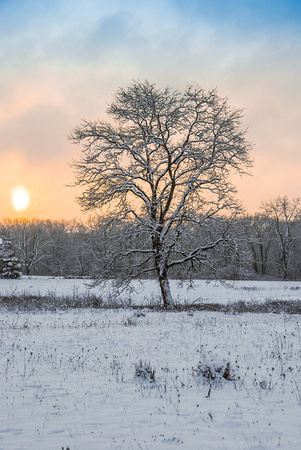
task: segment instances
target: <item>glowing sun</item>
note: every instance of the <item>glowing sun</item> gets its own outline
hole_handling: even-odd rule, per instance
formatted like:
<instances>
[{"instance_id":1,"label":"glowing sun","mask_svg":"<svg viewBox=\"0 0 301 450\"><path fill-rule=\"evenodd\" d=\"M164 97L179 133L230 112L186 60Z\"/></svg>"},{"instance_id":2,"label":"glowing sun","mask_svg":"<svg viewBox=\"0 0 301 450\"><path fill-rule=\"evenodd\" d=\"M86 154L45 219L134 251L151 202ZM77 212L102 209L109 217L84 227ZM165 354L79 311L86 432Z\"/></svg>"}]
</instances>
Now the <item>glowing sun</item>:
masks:
<instances>
[{"instance_id":1,"label":"glowing sun","mask_svg":"<svg viewBox=\"0 0 301 450\"><path fill-rule=\"evenodd\" d=\"M19 187L15 187L12 191L12 204L15 210L18 211L22 211L26 209L29 206L30 202L30 195L28 190L22 186L17 186Z\"/></svg>"}]
</instances>

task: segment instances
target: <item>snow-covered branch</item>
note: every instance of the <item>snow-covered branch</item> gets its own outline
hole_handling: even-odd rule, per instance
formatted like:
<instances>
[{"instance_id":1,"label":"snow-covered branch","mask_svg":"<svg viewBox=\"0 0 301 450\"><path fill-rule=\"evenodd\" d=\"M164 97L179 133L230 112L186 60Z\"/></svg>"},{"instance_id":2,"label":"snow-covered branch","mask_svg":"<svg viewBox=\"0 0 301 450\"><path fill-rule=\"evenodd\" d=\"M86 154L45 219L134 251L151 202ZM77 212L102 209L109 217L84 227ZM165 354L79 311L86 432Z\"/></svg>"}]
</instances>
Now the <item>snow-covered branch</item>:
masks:
<instances>
[{"instance_id":1,"label":"snow-covered branch","mask_svg":"<svg viewBox=\"0 0 301 450\"><path fill-rule=\"evenodd\" d=\"M84 211L98 210L100 214L107 215L108 210L117 217L129 217L128 210L140 226L139 232L148 233L150 248L141 249L140 254L151 252L154 259L147 261L157 273L164 302L172 300L168 289L168 269L195 259L199 253L216 245L224 236L199 247L177 260L170 260L177 245L170 236L177 235L180 240L185 233L175 231L196 223L196 216L203 216L203 224L219 214L239 210L239 203L234 201L235 189L229 179L232 172L245 173L251 166L249 155L251 145L246 139L246 132L241 129L242 110L230 108L226 99L220 98L215 89L206 91L197 86L189 86L183 94L168 87L162 91L154 85L146 82L133 82L128 89L119 89L108 109L108 113L116 122L116 126L102 121L91 122L85 121L70 134L70 141L83 145L82 159L73 163L76 179L74 184L84 189L78 200ZM129 257L134 253L138 253L139 248L135 246L119 253L121 257Z\"/></svg>"}]
</instances>

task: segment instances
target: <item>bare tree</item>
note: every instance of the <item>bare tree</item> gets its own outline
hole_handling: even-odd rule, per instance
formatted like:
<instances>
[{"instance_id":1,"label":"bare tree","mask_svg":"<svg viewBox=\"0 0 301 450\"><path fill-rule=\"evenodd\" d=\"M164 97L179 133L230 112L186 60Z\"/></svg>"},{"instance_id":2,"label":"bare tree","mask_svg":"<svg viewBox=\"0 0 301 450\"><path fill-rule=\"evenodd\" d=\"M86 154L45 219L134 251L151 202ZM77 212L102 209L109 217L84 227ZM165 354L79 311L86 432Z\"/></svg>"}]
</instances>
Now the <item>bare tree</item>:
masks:
<instances>
[{"instance_id":1,"label":"bare tree","mask_svg":"<svg viewBox=\"0 0 301 450\"><path fill-rule=\"evenodd\" d=\"M54 221L48 220L43 222L44 234L44 241L48 243L44 251L44 256L42 259L42 264L45 269L47 274L51 274L57 276L62 276L67 275L70 267L70 262L73 258L72 252L73 250L71 243L72 224L63 220L59 221Z\"/></svg>"},{"instance_id":2,"label":"bare tree","mask_svg":"<svg viewBox=\"0 0 301 450\"><path fill-rule=\"evenodd\" d=\"M169 307L173 305L168 276L168 271L176 266L191 264L196 260L201 261L208 250L216 246L225 239L228 226L224 227L218 236L209 234L205 242L194 242L189 236L190 226L209 227L210 220L218 220L221 215L232 217L238 213L240 206L234 197L235 189L229 179L232 171L244 174L251 165L249 154L251 146L245 137L246 131L241 129L242 110L228 107L227 100L219 97L216 90L205 91L197 86L189 86L183 94L168 87L162 90L146 81L133 83L126 89L119 88L107 110L112 122L83 120L80 126L76 127L68 138L74 143L83 145L81 159L73 163L75 174L75 186L84 187L83 193L78 197L78 201L84 211L99 210L99 214L110 219L110 231L123 225L123 245L118 245L111 257L114 262L135 255L138 259L128 272L131 276L144 276L151 271L155 273L159 282L164 306ZM185 239L190 245L182 245Z\"/></svg>"},{"instance_id":3,"label":"bare tree","mask_svg":"<svg viewBox=\"0 0 301 450\"><path fill-rule=\"evenodd\" d=\"M91 218L87 224L77 221L73 221L72 236L72 263L70 268L72 273L82 277L93 276L95 272L94 268L95 264L95 260L93 251L93 247L90 243L90 226Z\"/></svg>"},{"instance_id":4,"label":"bare tree","mask_svg":"<svg viewBox=\"0 0 301 450\"><path fill-rule=\"evenodd\" d=\"M269 218L263 214L257 214L251 217L247 217L245 221L245 232L248 238L247 240L250 247L252 254L254 272L258 275L266 276L267 272L267 265L271 251L273 242L272 234L272 230Z\"/></svg>"},{"instance_id":5,"label":"bare tree","mask_svg":"<svg viewBox=\"0 0 301 450\"><path fill-rule=\"evenodd\" d=\"M288 277L290 264L293 254L297 247L297 243L300 239L301 202L301 198L296 198L290 201L287 196L282 197L277 197L275 200L263 203L261 208L264 212L268 219L274 232L274 237L279 256L278 258L279 272L282 279L286 280Z\"/></svg>"},{"instance_id":6,"label":"bare tree","mask_svg":"<svg viewBox=\"0 0 301 450\"><path fill-rule=\"evenodd\" d=\"M3 224L6 234L12 243L14 252L25 270L25 275L30 275L39 263L46 258L47 254L46 250L48 249L51 244L49 240L45 239L45 229L43 221L41 221L34 219L30 222L23 219L17 220L19 219L12 220L8 219L3 222Z\"/></svg>"}]
</instances>

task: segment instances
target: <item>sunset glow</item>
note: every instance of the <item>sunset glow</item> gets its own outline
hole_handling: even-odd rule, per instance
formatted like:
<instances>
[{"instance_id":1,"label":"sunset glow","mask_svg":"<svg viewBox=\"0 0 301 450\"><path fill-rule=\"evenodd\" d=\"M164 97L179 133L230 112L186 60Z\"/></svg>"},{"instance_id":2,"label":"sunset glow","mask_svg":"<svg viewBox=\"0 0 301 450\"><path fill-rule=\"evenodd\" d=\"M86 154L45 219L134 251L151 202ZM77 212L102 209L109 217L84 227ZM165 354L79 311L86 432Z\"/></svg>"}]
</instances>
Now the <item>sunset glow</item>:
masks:
<instances>
[{"instance_id":1,"label":"sunset glow","mask_svg":"<svg viewBox=\"0 0 301 450\"><path fill-rule=\"evenodd\" d=\"M14 209L19 212L24 210L29 206L30 202L30 195L28 191L28 190L21 186L17 186L19 187L14 188L12 192L12 204Z\"/></svg>"},{"instance_id":2,"label":"sunset glow","mask_svg":"<svg viewBox=\"0 0 301 450\"><path fill-rule=\"evenodd\" d=\"M198 85L205 90L216 88L220 97L227 97L230 107L244 109L243 128L248 129L247 139L254 145L251 154L255 162L251 177L232 178L238 190L238 196L250 214L259 212L261 203L283 195L293 198L301 195L300 173L301 169L301 61L300 57L301 35L301 0L255 0L251 2L231 1L178 0L143 2L117 0L113 2L89 2L14 0L0 2L0 83L1 87L0 112L0 219L18 216L20 211L26 211L27 218L62 219L85 218L76 202L79 191L67 187L73 183L74 177L69 164L78 158L81 149L71 144L66 138L81 119L110 121L105 111L119 87L126 88L134 80L148 80L162 88L169 86L182 91L189 85ZM22 183L31 194L19 193L13 204L10 190Z\"/></svg>"}]
</instances>

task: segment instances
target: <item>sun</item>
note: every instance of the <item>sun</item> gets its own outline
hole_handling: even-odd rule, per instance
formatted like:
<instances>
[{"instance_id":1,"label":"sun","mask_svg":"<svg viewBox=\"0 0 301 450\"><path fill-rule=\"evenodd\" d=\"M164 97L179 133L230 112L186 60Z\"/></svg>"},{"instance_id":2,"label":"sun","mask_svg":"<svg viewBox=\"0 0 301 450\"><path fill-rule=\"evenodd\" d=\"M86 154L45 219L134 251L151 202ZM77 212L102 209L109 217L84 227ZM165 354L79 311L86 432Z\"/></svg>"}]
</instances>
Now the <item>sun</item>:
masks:
<instances>
[{"instance_id":1,"label":"sun","mask_svg":"<svg viewBox=\"0 0 301 450\"><path fill-rule=\"evenodd\" d=\"M16 186L12 191L12 202L13 208L17 211L22 211L26 209L29 206L30 202L30 195L28 190L22 186Z\"/></svg>"}]
</instances>

